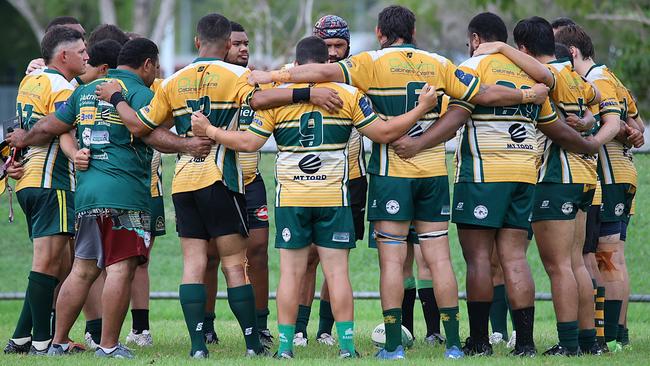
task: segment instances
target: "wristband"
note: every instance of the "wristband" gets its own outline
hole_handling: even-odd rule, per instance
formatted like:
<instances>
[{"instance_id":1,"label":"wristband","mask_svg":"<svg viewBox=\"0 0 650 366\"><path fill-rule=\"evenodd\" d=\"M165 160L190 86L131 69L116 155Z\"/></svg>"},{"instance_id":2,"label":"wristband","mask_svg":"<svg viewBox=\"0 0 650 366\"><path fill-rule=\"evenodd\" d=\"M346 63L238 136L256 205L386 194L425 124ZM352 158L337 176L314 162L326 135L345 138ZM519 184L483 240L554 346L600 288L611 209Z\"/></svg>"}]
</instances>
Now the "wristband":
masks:
<instances>
[{"instance_id":1,"label":"wristband","mask_svg":"<svg viewBox=\"0 0 650 366\"><path fill-rule=\"evenodd\" d=\"M112 94L110 98L110 103L116 108L119 103L123 101L126 101L123 96L121 91L120 91Z\"/></svg>"},{"instance_id":2,"label":"wristband","mask_svg":"<svg viewBox=\"0 0 650 366\"><path fill-rule=\"evenodd\" d=\"M310 99L310 88L306 87L307 88L301 88L293 89L293 92L292 97L293 103L308 102Z\"/></svg>"},{"instance_id":3,"label":"wristband","mask_svg":"<svg viewBox=\"0 0 650 366\"><path fill-rule=\"evenodd\" d=\"M285 83L290 81L290 75L288 70L277 70L275 71L271 71L271 78L273 82L281 83Z\"/></svg>"},{"instance_id":4,"label":"wristband","mask_svg":"<svg viewBox=\"0 0 650 366\"><path fill-rule=\"evenodd\" d=\"M534 90L530 89L522 89L522 104L524 104L533 103L535 100L537 95L536 94Z\"/></svg>"}]
</instances>

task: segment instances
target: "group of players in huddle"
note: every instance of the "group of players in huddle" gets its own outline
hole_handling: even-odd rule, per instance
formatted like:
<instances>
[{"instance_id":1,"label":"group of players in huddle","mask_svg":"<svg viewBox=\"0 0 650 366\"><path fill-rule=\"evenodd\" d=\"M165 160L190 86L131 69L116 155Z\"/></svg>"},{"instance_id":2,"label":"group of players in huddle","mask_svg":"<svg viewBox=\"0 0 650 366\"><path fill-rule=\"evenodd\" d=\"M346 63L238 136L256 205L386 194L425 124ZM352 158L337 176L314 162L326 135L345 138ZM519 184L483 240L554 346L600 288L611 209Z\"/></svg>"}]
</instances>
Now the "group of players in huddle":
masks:
<instances>
[{"instance_id":1,"label":"group of players in huddle","mask_svg":"<svg viewBox=\"0 0 650 366\"><path fill-rule=\"evenodd\" d=\"M623 248L637 182L629 147L643 145L643 124L630 93L607 66L594 64L594 48L585 30L566 17L552 23L536 16L519 21L513 31L516 48L507 45L508 31L495 13L480 13L468 23L469 59L457 67L445 57L415 47L415 14L402 6L389 6L379 13L376 33L381 49L351 56L348 24L338 16L326 15L315 24L312 35L297 43L295 63L271 72L248 70L248 37L242 26L214 13L200 19L194 41L200 57L168 78L159 80L158 47L151 41L108 24L99 27L84 41L84 28L72 17L54 19L41 43L42 59L33 60L20 86L16 109L23 123L6 138L14 151L6 172L17 181L16 189L35 249L23 310L4 353L62 355L86 348L68 338L70 329L83 309L86 320L86 343L100 357L133 358L133 352L119 342L119 332L130 304L134 323L126 341L150 346L147 261L155 237L165 233L159 153L178 153L171 191L183 256L183 274L178 293L191 342L190 358L208 358L206 343L219 342L213 327L218 265L225 276L229 304L244 334L247 356L269 355L275 341L268 327L268 214L265 184L257 169L259 150L272 134L278 147L275 169L275 246L280 252L280 280L277 290L278 358L293 358L293 346L307 346L307 328L319 262L323 272L317 342L339 346L341 358L359 357L354 341L354 305L348 265L349 252L364 235L366 210L370 225L369 245L378 249L381 300L386 339L376 358L403 359L402 325L412 332L416 282L427 325L426 341L445 346L445 358L492 354L492 345L508 339L514 356L534 356L534 285L525 252L533 235L550 279L559 343L543 354L570 356L618 351L628 344L626 314L629 286ZM459 333L458 284L451 264L448 231L449 218L455 223L467 269L467 305L470 333L463 345ZM444 142L457 136L453 202L450 197ZM374 142L367 168L362 135ZM506 318L509 308L514 330L509 340ZM413 275L414 257L418 263L417 283Z\"/></svg>"}]
</instances>

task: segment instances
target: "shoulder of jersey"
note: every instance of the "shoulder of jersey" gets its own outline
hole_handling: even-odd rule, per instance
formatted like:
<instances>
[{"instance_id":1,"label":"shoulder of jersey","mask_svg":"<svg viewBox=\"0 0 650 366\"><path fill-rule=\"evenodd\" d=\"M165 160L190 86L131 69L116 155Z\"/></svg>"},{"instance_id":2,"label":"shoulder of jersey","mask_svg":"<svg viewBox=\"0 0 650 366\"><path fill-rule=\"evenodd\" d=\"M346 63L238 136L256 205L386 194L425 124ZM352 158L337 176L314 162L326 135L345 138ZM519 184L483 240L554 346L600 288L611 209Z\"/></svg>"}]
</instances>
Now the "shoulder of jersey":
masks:
<instances>
[{"instance_id":1,"label":"shoulder of jersey","mask_svg":"<svg viewBox=\"0 0 650 366\"><path fill-rule=\"evenodd\" d=\"M588 72L586 76L587 80L592 81L597 80L608 79L608 74L607 76L606 71L607 69L605 65L596 65L591 68Z\"/></svg>"},{"instance_id":2,"label":"shoulder of jersey","mask_svg":"<svg viewBox=\"0 0 650 366\"><path fill-rule=\"evenodd\" d=\"M217 65L231 72L239 77L249 70L249 69L241 66L228 63L221 60L208 60L204 61L200 61L191 63L177 71L173 74L162 81L161 87L165 87L169 82L188 70L198 67L202 65Z\"/></svg>"},{"instance_id":3,"label":"shoulder of jersey","mask_svg":"<svg viewBox=\"0 0 650 366\"><path fill-rule=\"evenodd\" d=\"M413 52L422 55L428 56L436 60L442 64L451 62L446 58L438 54L419 49L413 48L388 47L380 50L368 51L365 52L373 59L371 60L375 61L383 56L391 53L400 52Z\"/></svg>"},{"instance_id":4,"label":"shoulder of jersey","mask_svg":"<svg viewBox=\"0 0 650 366\"><path fill-rule=\"evenodd\" d=\"M476 69L484 59L488 58L488 56L493 56L491 55L481 55L479 56L475 56L468 59L459 65L459 67L465 67L473 69Z\"/></svg>"},{"instance_id":5,"label":"shoulder of jersey","mask_svg":"<svg viewBox=\"0 0 650 366\"><path fill-rule=\"evenodd\" d=\"M569 71L573 71L571 65L570 61L566 61L562 62L555 62L547 64L549 67L559 72L563 71L565 68L569 68Z\"/></svg>"},{"instance_id":6,"label":"shoulder of jersey","mask_svg":"<svg viewBox=\"0 0 650 366\"><path fill-rule=\"evenodd\" d=\"M42 76L46 77L49 81L50 85L50 91L54 93L58 92L62 90L74 90L75 86L73 85L60 74L58 73L53 73L45 72L45 69L41 69L39 70L35 70L27 76L37 77Z\"/></svg>"}]
</instances>

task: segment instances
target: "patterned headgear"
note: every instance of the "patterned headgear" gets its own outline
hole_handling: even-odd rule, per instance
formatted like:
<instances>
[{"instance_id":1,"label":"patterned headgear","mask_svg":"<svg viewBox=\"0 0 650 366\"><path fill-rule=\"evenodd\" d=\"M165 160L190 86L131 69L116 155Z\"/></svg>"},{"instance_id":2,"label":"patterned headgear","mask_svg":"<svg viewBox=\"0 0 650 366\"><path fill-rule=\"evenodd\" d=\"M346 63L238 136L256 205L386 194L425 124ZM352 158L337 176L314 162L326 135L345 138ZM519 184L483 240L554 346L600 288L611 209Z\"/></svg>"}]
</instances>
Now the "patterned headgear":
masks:
<instances>
[{"instance_id":1,"label":"patterned headgear","mask_svg":"<svg viewBox=\"0 0 650 366\"><path fill-rule=\"evenodd\" d=\"M342 18L338 16L334 15L325 15L318 20L314 26L313 31L313 35L323 39L339 38L346 40L349 44L350 40L350 34L347 22Z\"/></svg>"}]
</instances>

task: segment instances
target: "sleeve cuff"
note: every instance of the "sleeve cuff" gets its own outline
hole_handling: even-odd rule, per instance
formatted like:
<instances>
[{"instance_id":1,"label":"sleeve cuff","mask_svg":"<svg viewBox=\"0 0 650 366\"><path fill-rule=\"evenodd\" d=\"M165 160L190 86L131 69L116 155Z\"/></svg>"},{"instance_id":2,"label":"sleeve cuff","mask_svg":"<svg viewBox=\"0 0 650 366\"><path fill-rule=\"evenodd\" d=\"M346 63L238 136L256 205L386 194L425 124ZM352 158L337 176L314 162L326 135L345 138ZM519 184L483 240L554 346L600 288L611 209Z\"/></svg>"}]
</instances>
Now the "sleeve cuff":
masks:
<instances>
[{"instance_id":1,"label":"sleeve cuff","mask_svg":"<svg viewBox=\"0 0 650 366\"><path fill-rule=\"evenodd\" d=\"M155 129L158 126L149 119L147 118L145 114L143 114L139 109L136 113L137 116L141 123L151 130Z\"/></svg>"},{"instance_id":2,"label":"sleeve cuff","mask_svg":"<svg viewBox=\"0 0 650 366\"><path fill-rule=\"evenodd\" d=\"M357 130L360 130L372 124L378 117L377 115L373 113L373 114L368 117L362 121L354 125Z\"/></svg>"}]
</instances>

